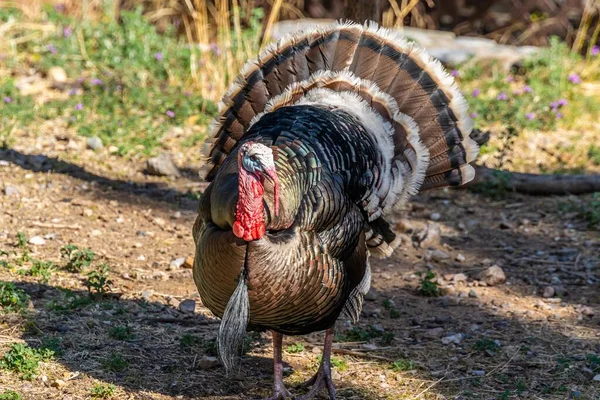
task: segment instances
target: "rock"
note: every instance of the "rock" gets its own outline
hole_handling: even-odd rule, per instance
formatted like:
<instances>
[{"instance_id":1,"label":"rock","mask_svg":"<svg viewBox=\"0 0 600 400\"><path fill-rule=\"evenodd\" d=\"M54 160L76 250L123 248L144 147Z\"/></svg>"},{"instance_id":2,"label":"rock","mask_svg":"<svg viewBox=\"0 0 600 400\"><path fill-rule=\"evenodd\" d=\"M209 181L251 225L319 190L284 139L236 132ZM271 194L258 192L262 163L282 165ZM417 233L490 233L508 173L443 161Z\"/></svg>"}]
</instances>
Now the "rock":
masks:
<instances>
[{"instance_id":1,"label":"rock","mask_svg":"<svg viewBox=\"0 0 600 400\"><path fill-rule=\"evenodd\" d=\"M430 214L430 220L435 221L439 221L441 218L441 214L436 212Z\"/></svg>"},{"instance_id":2,"label":"rock","mask_svg":"<svg viewBox=\"0 0 600 400\"><path fill-rule=\"evenodd\" d=\"M455 260L458 262L464 262L466 259L464 255L460 253L455 257Z\"/></svg>"},{"instance_id":3,"label":"rock","mask_svg":"<svg viewBox=\"0 0 600 400\"><path fill-rule=\"evenodd\" d=\"M459 333L457 334L452 335L442 338L441 340L443 344L447 345L451 343L458 344L463 340L464 336L463 334Z\"/></svg>"},{"instance_id":4,"label":"rock","mask_svg":"<svg viewBox=\"0 0 600 400\"><path fill-rule=\"evenodd\" d=\"M468 292L468 297L473 298L478 298L478 295L476 291L472 289Z\"/></svg>"},{"instance_id":5,"label":"rock","mask_svg":"<svg viewBox=\"0 0 600 400\"><path fill-rule=\"evenodd\" d=\"M17 187L10 185L6 185L3 190L5 195L8 196L14 196L19 194L19 190Z\"/></svg>"},{"instance_id":6,"label":"rock","mask_svg":"<svg viewBox=\"0 0 600 400\"><path fill-rule=\"evenodd\" d=\"M108 147L108 150L110 154L113 154L118 153L119 149L117 146L112 145Z\"/></svg>"},{"instance_id":7,"label":"rock","mask_svg":"<svg viewBox=\"0 0 600 400\"><path fill-rule=\"evenodd\" d=\"M485 371L483 370L473 370L472 373L473 376L483 376L485 375Z\"/></svg>"},{"instance_id":8,"label":"rock","mask_svg":"<svg viewBox=\"0 0 600 400\"><path fill-rule=\"evenodd\" d=\"M203 356L198 362L198 367L203 370L206 370L214 367L218 365L218 359L215 357L207 356Z\"/></svg>"},{"instance_id":9,"label":"rock","mask_svg":"<svg viewBox=\"0 0 600 400\"><path fill-rule=\"evenodd\" d=\"M93 210L88 208L85 208L83 211L83 215L87 217L89 217L93 216Z\"/></svg>"},{"instance_id":10,"label":"rock","mask_svg":"<svg viewBox=\"0 0 600 400\"><path fill-rule=\"evenodd\" d=\"M592 317L596 314L595 313L594 309L588 306L580 306L576 309L583 315L588 317Z\"/></svg>"},{"instance_id":11,"label":"rock","mask_svg":"<svg viewBox=\"0 0 600 400\"><path fill-rule=\"evenodd\" d=\"M59 379L55 379L51 384L52 387L59 388L66 385L66 382L63 380Z\"/></svg>"},{"instance_id":12,"label":"rock","mask_svg":"<svg viewBox=\"0 0 600 400\"><path fill-rule=\"evenodd\" d=\"M364 296L365 300L372 301L376 301L378 298L378 294L376 290L372 287L371 287L367 294Z\"/></svg>"},{"instance_id":13,"label":"rock","mask_svg":"<svg viewBox=\"0 0 600 400\"><path fill-rule=\"evenodd\" d=\"M413 242L416 242L417 245L423 248L426 248L438 246L440 244L441 236L441 229L439 225L435 223L431 223L433 224L428 224L426 228L420 231L412 237Z\"/></svg>"},{"instance_id":14,"label":"rock","mask_svg":"<svg viewBox=\"0 0 600 400\"><path fill-rule=\"evenodd\" d=\"M314 354L321 354L322 352L321 348L317 346L314 346L311 351Z\"/></svg>"},{"instance_id":15,"label":"rock","mask_svg":"<svg viewBox=\"0 0 600 400\"><path fill-rule=\"evenodd\" d=\"M190 256L186 257L182 267L188 269L192 269L194 264L194 257Z\"/></svg>"},{"instance_id":16,"label":"rock","mask_svg":"<svg viewBox=\"0 0 600 400\"><path fill-rule=\"evenodd\" d=\"M95 151L102 149L104 146L102 140L98 137L94 137L87 138L86 144L87 148L88 148Z\"/></svg>"},{"instance_id":17,"label":"rock","mask_svg":"<svg viewBox=\"0 0 600 400\"><path fill-rule=\"evenodd\" d=\"M506 281L506 276L502 268L497 265L493 265L481 273L480 278L483 281L489 286L493 286L501 284Z\"/></svg>"},{"instance_id":18,"label":"rock","mask_svg":"<svg viewBox=\"0 0 600 400\"><path fill-rule=\"evenodd\" d=\"M378 348L375 344L365 343L360 345L361 348L367 350L377 350Z\"/></svg>"},{"instance_id":19,"label":"rock","mask_svg":"<svg viewBox=\"0 0 600 400\"><path fill-rule=\"evenodd\" d=\"M188 313L194 313L195 311L196 302L191 299L187 299L182 301L179 305L179 309L181 312Z\"/></svg>"},{"instance_id":20,"label":"rock","mask_svg":"<svg viewBox=\"0 0 600 400\"><path fill-rule=\"evenodd\" d=\"M180 269L183 264L185 263L186 259L185 257L181 257L181 258L174 259L174 260L170 262L169 269L170 270L176 270Z\"/></svg>"},{"instance_id":21,"label":"rock","mask_svg":"<svg viewBox=\"0 0 600 400\"><path fill-rule=\"evenodd\" d=\"M34 236L30 238L28 242L33 245L44 245L46 244L46 240L43 237L39 236Z\"/></svg>"},{"instance_id":22,"label":"rock","mask_svg":"<svg viewBox=\"0 0 600 400\"><path fill-rule=\"evenodd\" d=\"M435 261L439 261L437 262L450 258L450 256L447 252L437 249L439 250L434 250L431 254L431 258Z\"/></svg>"},{"instance_id":23,"label":"rock","mask_svg":"<svg viewBox=\"0 0 600 400\"><path fill-rule=\"evenodd\" d=\"M436 327L438 328L433 328L428 330L424 332L423 337L434 339L438 339L441 338L444 332L444 329L440 327Z\"/></svg>"},{"instance_id":24,"label":"rock","mask_svg":"<svg viewBox=\"0 0 600 400\"><path fill-rule=\"evenodd\" d=\"M593 377L593 381L595 381L600 382L600 374L598 374Z\"/></svg>"},{"instance_id":25,"label":"rock","mask_svg":"<svg viewBox=\"0 0 600 400\"><path fill-rule=\"evenodd\" d=\"M179 169L175 166L169 153L163 151L159 156L151 158L147 162L147 167L146 172L151 175L164 176L180 177L181 175Z\"/></svg>"},{"instance_id":26,"label":"rock","mask_svg":"<svg viewBox=\"0 0 600 400\"><path fill-rule=\"evenodd\" d=\"M58 66L52 66L48 71L47 75L53 86L64 86L61 84L63 84L68 80L66 72L62 67Z\"/></svg>"},{"instance_id":27,"label":"rock","mask_svg":"<svg viewBox=\"0 0 600 400\"><path fill-rule=\"evenodd\" d=\"M543 296L545 298L550 298L554 296L555 295L555 291L554 287L550 286L546 286L543 291L542 297Z\"/></svg>"},{"instance_id":28,"label":"rock","mask_svg":"<svg viewBox=\"0 0 600 400\"><path fill-rule=\"evenodd\" d=\"M144 290L141 295L142 299L148 302L150 302L151 301L151 297L153 294L154 293L152 289L146 289L148 290Z\"/></svg>"},{"instance_id":29,"label":"rock","mask_svg":"<svg viewBox=\"0 0 600 400\"><path fill-rule=\"evenodd\" d=\"M457 273L459 274L455 274L452 279L455 282L453 283L463 282L467 281L468 278L467 277L464 273Z\"/></svg>"},{"instance_id":30,"label":"rock","mask_svg":"<svg viewBox=\"0 0 600 400\"><path fill-rule=\"evenodd\" d=\"M456 289L452 286L444 286L439 288L442 295L447 296L455 296L456 294Z\"/></svg>"}]
</instances>

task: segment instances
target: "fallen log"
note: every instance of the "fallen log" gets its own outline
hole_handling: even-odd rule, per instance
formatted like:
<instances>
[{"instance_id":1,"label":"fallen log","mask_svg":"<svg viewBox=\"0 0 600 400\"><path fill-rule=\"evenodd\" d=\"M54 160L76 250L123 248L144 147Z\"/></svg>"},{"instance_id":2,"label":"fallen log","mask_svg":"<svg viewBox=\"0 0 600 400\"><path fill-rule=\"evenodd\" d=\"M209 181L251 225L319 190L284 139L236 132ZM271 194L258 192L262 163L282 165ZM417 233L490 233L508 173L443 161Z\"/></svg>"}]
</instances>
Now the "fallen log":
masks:
<instances>
[{"instance_id":1,"label":"fallen log","mask_svg":"<svg viewBox=\"0 0 600 400\"><path fill-rule=\"evenodd\" d=\"M563 195L572 194L574 195L600 192L600 175L545 175L525 173L521 173L498 170L482 166L475 166L476 170L476 174L475 179L466 187L475 187L483 185L502 189L507 192L514 192L532 195Z\"/></svg>"}]
</instances>

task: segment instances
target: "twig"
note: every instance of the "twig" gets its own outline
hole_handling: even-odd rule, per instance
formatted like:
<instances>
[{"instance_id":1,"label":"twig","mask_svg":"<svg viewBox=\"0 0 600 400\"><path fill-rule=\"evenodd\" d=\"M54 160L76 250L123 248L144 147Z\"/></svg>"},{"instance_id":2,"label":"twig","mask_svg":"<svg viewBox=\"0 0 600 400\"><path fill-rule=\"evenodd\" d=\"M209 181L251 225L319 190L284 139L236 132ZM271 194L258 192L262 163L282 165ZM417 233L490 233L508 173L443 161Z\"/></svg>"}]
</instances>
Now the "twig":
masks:
<instances>
[{"instance_id":1,"label":"twig","mask_svg":"<svg viewBox=\"0 0 600 400\"><path fill-rule=\"evenodd\" d=\"M33 221L31 224L35 226L46 228L57 229L65 229L78 230L82 228L77 224L71 225L60 224L46 223L45 223L37 221Z\"/></svg>"},{"instance_id":2,"label":"twig","mask_svg":"<svg viewBox=\"0 0 600 400\"><path fill-rule=\"evenodd\" d=\"M332 352L337 354L348 355L357 357L362 358L370 358L389 362L393 362L394 360L390 358L382 356L374 355L371 354L348 350L342 349L332 349Z\"/></svg>"}]
</instances>

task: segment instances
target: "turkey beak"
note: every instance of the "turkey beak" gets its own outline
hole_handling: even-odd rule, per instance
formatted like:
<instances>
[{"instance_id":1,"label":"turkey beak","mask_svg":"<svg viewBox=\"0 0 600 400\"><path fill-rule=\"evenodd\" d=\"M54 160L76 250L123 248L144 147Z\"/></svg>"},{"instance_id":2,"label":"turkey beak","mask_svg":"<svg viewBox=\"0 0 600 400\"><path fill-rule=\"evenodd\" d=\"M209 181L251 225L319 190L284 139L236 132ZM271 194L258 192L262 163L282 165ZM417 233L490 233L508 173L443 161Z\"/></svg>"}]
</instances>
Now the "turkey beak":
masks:
<instances>
[{"instance_id":1,"label":"turkey beak","mask_svg":"<svg viewBox=\"0 0 600 400\"><path fill-rule=\"evenodd\" d=\"M272 182L274 187L274 212L275 216L278 216L279 210L279 184L278 179L275 168L273 167L269 167L271 168L264 168L264 172L265 172L264 176Z\"/></svg>"}]
</instances>

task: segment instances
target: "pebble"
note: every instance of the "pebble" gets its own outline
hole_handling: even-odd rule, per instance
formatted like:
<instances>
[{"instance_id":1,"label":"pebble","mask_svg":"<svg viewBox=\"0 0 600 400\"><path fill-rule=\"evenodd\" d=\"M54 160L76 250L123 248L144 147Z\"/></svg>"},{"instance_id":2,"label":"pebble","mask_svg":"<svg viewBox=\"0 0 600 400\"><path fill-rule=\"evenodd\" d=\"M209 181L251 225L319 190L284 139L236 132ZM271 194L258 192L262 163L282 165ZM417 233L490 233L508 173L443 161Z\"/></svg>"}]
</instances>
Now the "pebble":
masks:
<instances>
[{"instance_id":1,"label":"pebble","mask_svg":"<svg viewBox=\"0 0 600 400\"><path fill-rule=\"evenodd\" d=\"M600 374L598 374L593 377L593 381L597 381L600 382Z\"/></svg>"},{"instance_id":2,"label":"pebble","mask_svg":"<svg viewBox=\"0 0 600 400\"><path fill-rule=\"evenodd\" d=\"M438 328L433 328L428 330L424 332L423 336L427 338L437 339L441 338L444 332L444 329L440 327L436 327Z\"/></svg>"},{"instance_id":3,"label":"pebble","mask_svg":"<svg viewBox=\"0 0 600 400\"><path fill-rule=\"evenodd\" d=\"M368 343L363 343L365 344L361 344L360 347L365 350L376 350L378 349L377 345Z\"/></svg>"},{"instance_id":4,"label":"pebble","mask_svg":"<svg viewBox=\"0 0 600 400\"><path fill-rule=\"evenodd\" d=\"M175 165L172 159L170 154L166 152L162 152L159 156L151 158L147 161L147 173L151 175L164 176L180 177L181 175L180 171Z\"/></svg>"},{"instance_id":5,"label":"pebble","mask_svg":"<svg viewBox=\"0 0 600 400\"><path fill-rule=\"evenodd\" d=\"M311 351L314 354L320 354L322 353L322 349L320 347L314 346Z\"/></svg>"},{"instance_id":6,"label":"pebble","mask_svg":"<svg viewBox=\"0 0 600 400\"><path fill-rule=\"evenodd\" d=\"M436 212L430 214L430 219L433 221L439 221L441 218L441 214Z\"/></svg>"},{"instance_id":7,"label":"pebble","mask_svg":"<svg viewBox=\"0 0 600 400\"><path fill-rule=\"evenodd\" d=\"M180 258L178 258L171 261L169 266L169 270L177 270L181 268L184 264L186 260L185 256Z\"/></svg>"},{"instance_id":8,"label":"pebble","mask_svg":"<svg viewBox=\"0 0 600 400\"><path fill-rule=\"evenodd\" d=\"M188 313L193 313L195 312L196 302L191 299L187 299L182 301L179 305L179 309L181 312Z\"/></svg>"},{"instance_id":9,"label":"pebble","mask_svg":"<svg viewBox=\"0 0 600 400\"><path fill-rule=\"evenodd\" d=\"M108 150L110 154L114 154L118 152L119 150L120 149L116 146L112 145L108 147Z\"/></svg>"},{"instance_id":10,"label":"pebble","mask_svg":"<svg viewBox=\"0 0 600 400\"><path fill-rule=\"evenodd\" d=\"M378 294L376 290L375 289L371 287L367 294L364 296L365 300L372 301L376 301L378 297Z\"/></svg>"},{"instance_id":11,"label":"pebble","mask_svg":"<svg viewBox=\"0 0 600 400\"><path fill-rule=\"evenodd\" d=\"M471 298L478 298L478 295L476 291L472 289L468 292L468 296Z\"/></svg>"},{"instance_id":12,"label":"pebble","mask_svg":"<svg viewBox=\"0 0 600 400\"><path fill-rule=\"evenodd\" d=\"M456 294L456 289L452 286L443 286L445 287L440 287L440 291L442 295L447 296L455 296Z\"/></svg>"},{"instance_id":13,"label":"pebble","mask_svg":"<svg viewBox=\"0 0 600 400\"><path fill-rule=\"evenodd\" d=\"M145 301L149 302L151 301L151 297L153 294L154 293L152 289L147 289L142 292L141 296Z\"/></svg>"},{"instance_id":14,"label":"pebble","mask_svg":"<svg viewBox=\"0 0 600 400\"><path fill-rule=\"evenodd\" d=\"M4 160L0 160L0 167L7 167L11 164L8 161Z\"/></svg>"},{"instance_id":15,"label":"pebble","mask_svg":"<svg viewBox=\"0 0 600 400\"><path fill-rule=\"evenodd\" d=\"M102 140L98 137L94 136L87 139L86 144L87 147L92 150L96 151L102 149L104 146Z\"/></svg>"},{"instance_id":16,"label":"pebble","mask_svg":"<svg viewBox=\"0 0 600 400\"><path fill-rule=\"evenodd\" d=\"M466 280L468 279L467 276L463 273L458 273L453 276L452 279L455 283L462 282L468 281Z\"/></svg>"},{"instance_id":17,"label":"pebble","mask_svg":"<svg viewBox=\"0 0 600 400\"><path fill-rule=\"evenodd\" d=\"M551 298L555 295L555 291L554 287L550 286L546 286L543 291L543 292L542 296L545 298Z\"/></svg>"},{"instance_id":18,"label":"pebble","mask_svg":"<svg viewBox=\"0 0 600 400\"><path fill-rule=\"evenodd\" d=\"M52 83L54 85L62 83L65 83L67 80L67 76L66 72L63 67L57 66L52 66L48 71L47 75L49 79Z\"/></svg>"},{"instance_id":19,"label":"pebble","mask_svg":"<svg viewBox=\"0 0 600 400\"><path fill-rule=\"evenodd\" d=\"M493 265L482 272L479 278L487 284L487 285L492 286L498 285L504 283L506 280L506 276L502 268L497 265Z\"/></svg>"},{"instance_id":20,"label":"pebble","mask_svg":"<svg viewBox=\"0 0 600 400\"><path fill-rule=\"evenodd\" d=\"M431 258L435 261L441 261L450 258L450 256L447 252L437 249L439 250L434 250L431 254Z\"/></svg>"},{"instance_id":21,"label":"pebble","mask_svg":"<svg viewBox=\"0 0 600 400\"><path fill-rule=\"evenodd\" d=\"M483 376L485 375L485 371L483 370L473 370L472 373L473 376Z\"/></svg>"},{"instance_id":22,"label":"pebble","mask_svg":"<svg viewBox=\"0 0 600 400\"><path fill-rule=\"evenodd\" d=\"M578 306L578 311L583 315L588 317L592 317L596 314L595 313L594 309L588 306L580 306L579 308Z\"/></svg>"},{"instance_id":23,"label":"pebble","mask_svg":"<svg viewBox=\"0 0 600 400\"><path fill-rule=\"evenodd\" d=\"M44 245L46 244L46 240L43 237L39 236L34 236L30 238L28 242L33 245Z\"/></svg>"},{"instance_id":24,"label":"pebble","mask_svg":"<svg viewBox=\"0 0 600 400\"><path fill-rule=\"evenodd\" d=\"M441 238L441 229L439 225L435 223L431 223L433 224L428 224L426 228L412 237L413 241L417 242L418 245L423 248L434 247L440 244Z\"/></svg>"},{"instance_id":25,"label":"pebble","mask_svg":"<svg viewBox=\"0 0 600 400\"><path fill-rule=\"evenodd\" d=\"M122 216L120 216L116 218L116 222L120 224L125 222L124 218Z\"/></svg>"},{"instance_id":26,"label":"pebble","mask_svg":"<svg viewBox=\"0 0 600 400\"><path fill-rule=\"evenodd\" d=\"M91 217L93 214L93 210L88 208L85 208L83 211L83 215L87 217Z\"/></svg>"},{"instance_id":27,"label":"pebble","mask_svg":"<svg viewBox=\"0 0 600 400\"><path fill-rule=\"evenodd\" d=\"M66 383L65 381L60 379L55 379L51 384L52 387L59 388L66 385Z\"/></svg>"},{"instance_id":28,"label":"pebble","mask_svg":"<svg viewBox=\"0 0 600 400\"><path fill-rule=\"evenodd\" d=\"M203 356L198 362L198 367L203 370L206 370L214 367L218 365L218 359L215 357L207 356Z\"/></svg>"},{"instance_id":29,"label":"pebble","mask_svg":"<svg viewBox=\"0 0 600 400\"><path fill-rule=\"evenodd\" d=\"M3 191L6 196L14 196L19 194L19 190L17 187L10 185L6 185Z\"/></svg>"},{"instance_id":30,"label":"pebble","mask_svg":"<svg viewBox=\"0 0 600 400\"><path fill-rule=\"evenodd\" d=\"M451 343L458 344L460 344L464 337L465 336L461 333L456 334L452 335L442 338L441 340L443 344L447 345Z\"/></svg>"},{"instance_id":31,"label":"pebble","mask_svg":"<svg viewBox=\"0 0 600 400\"><path fill-rule=\"evenodd\" d=\"M455 258L456 261L459 262L464 262L466 259L466 257L462 254L459 253Z\"/></svg>"}]
</instances>

